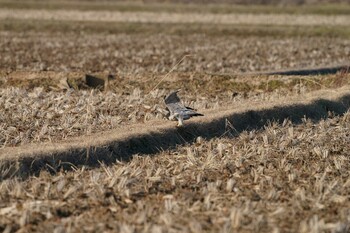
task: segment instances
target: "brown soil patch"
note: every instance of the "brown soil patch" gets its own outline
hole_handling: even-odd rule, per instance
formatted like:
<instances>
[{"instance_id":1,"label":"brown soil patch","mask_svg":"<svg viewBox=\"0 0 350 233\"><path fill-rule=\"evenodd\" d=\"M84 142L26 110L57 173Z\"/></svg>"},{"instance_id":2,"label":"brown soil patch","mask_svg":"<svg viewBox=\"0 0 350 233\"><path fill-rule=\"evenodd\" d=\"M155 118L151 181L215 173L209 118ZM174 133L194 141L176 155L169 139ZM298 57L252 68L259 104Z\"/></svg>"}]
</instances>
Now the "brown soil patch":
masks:
<instances>
[{"instance_id":1,"label":"brown soil patch","mask_svg":"<svg viewBox=\"0 0 350 233\"><path fill-rule=\"evenodd\" d=\"M330 16L320 15L313 15L263 14L248 14L244 13L238 14L222 14L200 13L188 13L136 12L101 11L58 10L27 10L14 9L10 10L4 9L0 9L0 19L23 19L28 20L32 19L41 20L56 20L60 21L64 20L73 21L92 21L115 22L131 22L154 23L182 23L225 24L239 24L262 25L303 25L305 26L330 25L346 26L350 25L350 17L346 15L334 15Z\"/></svg>"},{"instance_id":2,"label":"brown soil patch","mask_svg":"<svg viewBox=\"0 0 350 233\"><path fill-rule=\"evenodd\" d=\"M350 43L348 39L320 37L275 38L271 37L245 37L229 36L222 34L217 37L210 37L202 34L186 33L187 36L166 34L162 33L129 35L123 34L106 35L108 28L101 34L88 34L83 36L66 32L56 33L40 33L40 28L38 33L18 33L8 32L1 33L0 50L0 69L7 71L53 71L60 72L64 71L71 72L111 72L124 78L141 77L146 74L163 74L167 72L185 55L189 55L174 71L183 72L208 73L228 73L235 74L245 72L258 72L285 69L334 66L343 64L347 65L350 54ZM31 52L26 49L31 47ZM60 36L64 33L64 37Z\"/></svg>"}]
</instances>

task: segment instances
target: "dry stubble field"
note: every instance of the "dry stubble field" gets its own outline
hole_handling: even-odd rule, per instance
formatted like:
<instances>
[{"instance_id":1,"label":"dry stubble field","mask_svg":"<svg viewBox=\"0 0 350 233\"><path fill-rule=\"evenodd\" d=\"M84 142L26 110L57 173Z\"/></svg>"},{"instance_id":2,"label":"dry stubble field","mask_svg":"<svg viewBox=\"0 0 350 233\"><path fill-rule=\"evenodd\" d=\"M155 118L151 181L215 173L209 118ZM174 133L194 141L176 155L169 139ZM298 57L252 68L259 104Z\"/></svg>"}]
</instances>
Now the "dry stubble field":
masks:
<instances>
[{"instance_id":1,"label":"dry stubble field","mask_svg":"<svg viewBox=\"0 0 350 233\"><path fill-rule=\"evenodd\" d=\"M94 2L64 2L45 4L41 2L27 2L28 14L24 17L15 13L22 5L0 0L0 30L0 150L1 162L0 201L0 230L6 232L76 232L80 231L161 232L348 232L350 228L350 191L349 160L350 146L349 84L350 76L348 70L342 70L334 74L299 76L261 74L266 71L332 66L348 64L350 53L349 30L341 23L322 24L311 27L307 24L287 25L244 23L219 22L210 25L197 16L193 23L185 5L147 5L109 3L98 8ZM142 154L143 148L125 149L126 155L116 154L115 150L96 159L105 162L104 157L112 156L115 161L106 163L84 164L94 154L73 154L65 163L59 153L35 155L31 154L31 147L40 148L42 144L68 143L101 134L107 137L132 128L136 124L151 132L154 124L170 128L159 134L149 133L158 140L141 141L145 147L157 148L148 154ZM329 21L345 13L349 6L285 7L283 12L270 6L233 7L189 5L199 14L209 14L219 18L224 14L262 14L279 12L279 17L322 17ZM162 97L170 91L182 88L180 94L186 104L207 114L203 121L193 120L187 129L175 129L175 123L166 123ZM184 14L185 21L156 23L143 14L144 19L134 22L114 19L113 12L135 14L139 11L163 14L172 10L177 14ZM115 76L109 83L109 90L92 89L83 83L84 74L111 74ZM40 9L50 15L72 6L76 16L70 19L30 17L32 10ZM32 163L50 161L46 166L28 166L32 171L21 171L21 158L17 162L13 152L26 147L23 157L31 155ZM111 20L92 19L80 21L79 13L94 10L97 16L108 9ZM214 119L223 110L230 112L239 109L228 118L223 126ZM202 135L196 125L202 123L211 132L225 130L221 135ZM163 147L164 141L171 137L179 138L182 142ZM321 100L310 103L302 103L306 96ZM279 107L272 107L274 102L284 103ZM114 145L111 137L108 146ZM5 158L16 162L7 163ZM174 67L174 71L165 76Z\"/></svg>"}]
</instances>

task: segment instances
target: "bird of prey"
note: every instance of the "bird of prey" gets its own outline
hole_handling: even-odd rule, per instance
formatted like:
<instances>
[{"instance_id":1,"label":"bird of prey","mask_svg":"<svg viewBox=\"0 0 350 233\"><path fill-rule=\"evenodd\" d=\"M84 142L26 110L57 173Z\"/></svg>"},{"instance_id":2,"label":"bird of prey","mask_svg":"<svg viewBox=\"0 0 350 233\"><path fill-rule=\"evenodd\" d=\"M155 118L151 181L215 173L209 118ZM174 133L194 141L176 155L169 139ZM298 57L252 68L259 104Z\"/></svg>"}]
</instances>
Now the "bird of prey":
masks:
<instances>
[{"instance_id":1,"label":"bird of prey","mask_svg":"<svg viewBox=\"0 0 350 233\"><path fill-rule=\"evenodd\" d=\"M189 107L185 107L181 102L179 96L178 98L177 93L181 90L177 90L164 97L164 99L167 109L168 110L170 115L169 115L168 119L171 120L175 120L179 121L177 126L183 126L183 121L188 119L194 116L205 116L202 114L198 113L193 109Z\"/></svg>"}]
</instances>

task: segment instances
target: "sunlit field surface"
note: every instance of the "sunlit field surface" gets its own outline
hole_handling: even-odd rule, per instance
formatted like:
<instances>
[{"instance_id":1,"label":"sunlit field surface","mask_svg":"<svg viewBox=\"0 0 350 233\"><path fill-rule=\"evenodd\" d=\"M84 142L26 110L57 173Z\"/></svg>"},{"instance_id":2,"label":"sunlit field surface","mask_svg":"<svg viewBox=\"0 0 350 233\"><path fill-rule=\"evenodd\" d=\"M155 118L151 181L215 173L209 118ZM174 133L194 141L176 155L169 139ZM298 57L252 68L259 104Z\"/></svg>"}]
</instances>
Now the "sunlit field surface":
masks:
<instances>
[{"instance_id":1,"label":"sunlit field surface","mask_svg":"<svg viewBox=\"0 0 350 233\"><path fill-rule=\"evenodd\" d=\"M0 231L7 232L225 232L350 232L350 115L349 60L350 54L349 5L345 2L311 4L307 1L264 4L258 2L220 1L204 4L198 0L187 3L178 1L126 2L102 1L0 1ZM176 128L176 122L168 121L163 97L176 89L184 104L206 115L185 122L183 128Z\"/></svg>"}]
</instances>

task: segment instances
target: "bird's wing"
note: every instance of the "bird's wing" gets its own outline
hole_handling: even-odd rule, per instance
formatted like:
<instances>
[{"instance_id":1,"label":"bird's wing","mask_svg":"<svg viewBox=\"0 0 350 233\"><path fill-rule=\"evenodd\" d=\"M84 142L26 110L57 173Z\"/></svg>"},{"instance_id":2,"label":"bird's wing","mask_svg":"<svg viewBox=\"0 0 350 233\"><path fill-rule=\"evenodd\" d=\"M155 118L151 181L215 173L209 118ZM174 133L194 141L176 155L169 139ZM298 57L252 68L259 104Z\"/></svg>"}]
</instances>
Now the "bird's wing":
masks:
<instances>
[{"instance_id":1,"label":"bird's wing","mask_svg":"<svg viewBox=\"0 0 350 233\"><path fill-rule=\"evenodd\" d=\"M175 102L177 103L170 103L166 104L166 105L169 110L171 114L180 114L185 111L188 110L179 102Z\"/></svg>"},{"instance_id":2,"label":"bird's wing","mask_svg":"<svg viewBox=\"0 0 350 233\"><path fill-rule=\"evenodd\" d=\"M171 93L166 97L165 98L164 100L166 105L170 104L171 103L180 103L180 99L177 95L177 93L181 90L177 90Z\"/></svg>"},{"instance_id":3,"label":"bird's wing","mask_svg":"<svg viewBox=\"0 0 350 233\"><path fill-rule=\"evenodd\" d=\"M193 116L203 116L202 114L198 113L192 109L190 109L184 106L180 103L169 103L171 104L167 104L167 108L168 108L172 115L181 115L184 119L188 119Z\"/></svg>"},{"instance_id":4,"label":"bird's wing","mask_svg":"<svg viewBox=\"0 0 350 233\"><path fill-rule=\"evenodd\" d=\"M193 109L189 107L185 107L181 102L179 96L178 98L177 93L181 90L178 90L171 93L164 99L166 106L170 112L171 115L181 115L184 119L188 119L193 116L203 116L202 114L198 113Z\"/></svg>"},{"instance_id":5,"label":"bird's wing","mask_svg":"<svg viewBox=\"0 0 350 233\"><path fill-rule=\"evenodd\" d=\"M172 115L177 112L179 112L180 109L184 107L181 102L179 96L178 98L177 93L181 90L176 90L164 98L164 101L168 110L170 113L170 115Z\"/></svg>"}]
</instances>

